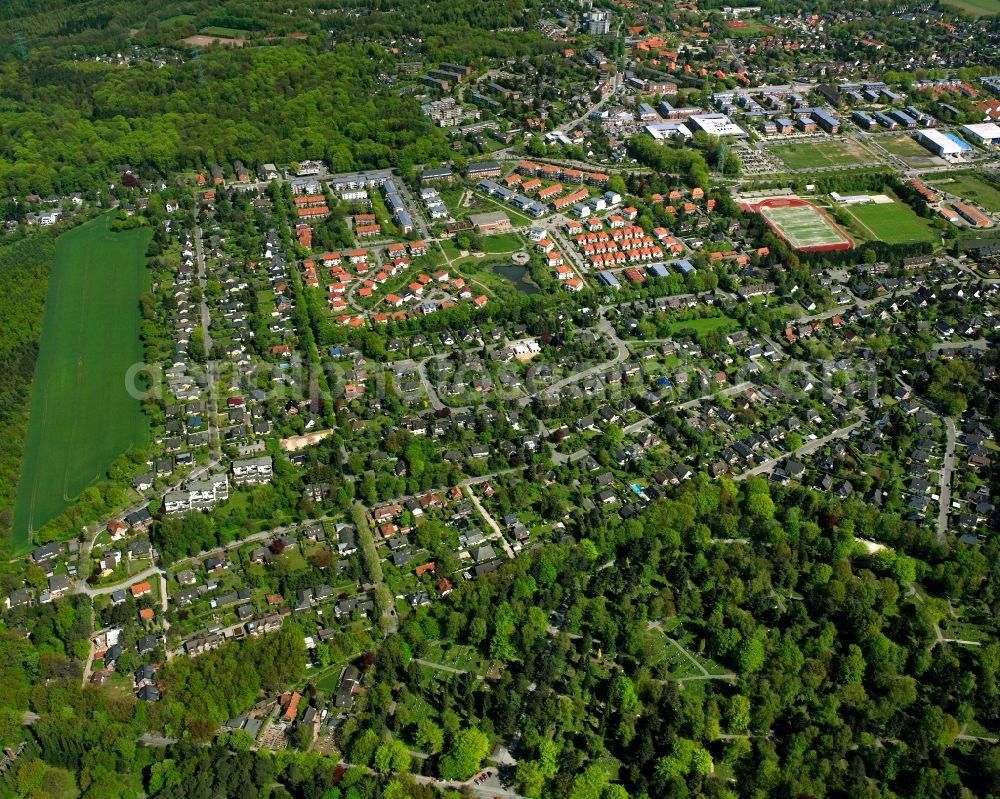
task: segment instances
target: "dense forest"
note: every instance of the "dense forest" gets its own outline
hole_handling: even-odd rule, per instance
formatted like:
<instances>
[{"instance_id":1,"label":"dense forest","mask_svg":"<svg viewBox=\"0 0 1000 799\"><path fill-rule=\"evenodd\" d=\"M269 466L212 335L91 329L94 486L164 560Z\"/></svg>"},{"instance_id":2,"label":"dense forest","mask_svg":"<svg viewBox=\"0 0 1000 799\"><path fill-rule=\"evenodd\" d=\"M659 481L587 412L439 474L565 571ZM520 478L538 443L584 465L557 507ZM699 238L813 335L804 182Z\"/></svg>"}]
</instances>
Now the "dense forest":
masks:
<instances>
[{"instance_id":1,"label":"dense forest","mask_svg":"<svg viewBox=\"0 0 1000 799\"><path fill-rule=\"evenodd\" d=\"M522 795L550 799L621 799L629 797L947 797L996 795L1000 782L997 747L957 739L970 724L993 729L1000 720L1000 648L959 646L935 640L953 605L988 608L982 623L994 631L1000 603L1000 558L996 546L947 548L919 527L855 499L840 501L806 489L771 486L759 478L740 485L699 477L629 521L577 508L568 517L575 541L539 548L413 614L362 660L364 696L338 735L348 762L383 776L337 782L336 761L294 752L240 754L247 741L231 734L226 749L181 746L158 750L133 745L147 728L195 742L208 740L219 721L305 677L301 632L291 620L282 633L169 664L162 673L167 699L150 708L100 688L78 689L79 676L56 643L42 658L20 635L6 633L0 670L5 741L28 735L40 780L77 782L86 797L126 797L141 786L152 796L236 795L219 786L241 780L240 795L332 796L386 797L423 795L404 781L410 769L460 780L475 772L495 743L512 745L519 761L511 776ZM485 681L464 673L434 677L415 661L440 641L471 646L495 665ZM666 677L673 639L681 639L719 678L687 683ZM86 606L60 603L23 619L32 629L70 636ZM29 734L15 723L24 707L41 715ZM35 774L25 767L0 782L8 792ZM892 547L871 553L857 539L876 535ZM410 758L407 747L428 755L421 762Z\"/></svg>"},{"instance_id":2,"label":"dense forest","mask_svg":"<svg viewBox=\"0 0 1000 799\"><path fill-rule=\"evenodd\" d=\"M959 603L977 597L996 611L1000 599L996 548L948 550L914 525L855 501L839 502L807 490L771 488L759 478L742 485L697 480L627 524L577 511L579 544L572 548L549 548L511 563L497 576L470 584L403 628L402 636L416 657L438 636L455 637L507 665L495 683L483 685L458 677L441 688L390 648L378 662L366 714L348 724L362 746L371 726L417 741L423 720L388 712L413 693L441 709L441 725L474 724L503 742L520 729L517 782L528 796L583 798L590 783L620 782L632 796L908 796L989 795L1000 787L1000 760L993 749L955 748L957 732L974 718L987 725L997 720L997 645L974 648L934 644L935 629L947 612L945 602L923 597L924 589ZM683 630L692 632L696 651L732 671L737 679L686 685L662 678L667 639ZM855 539L876 533L895 547L870 555ZM732 789L716 778L720 768L738 781ZM563 622L554 638L546 632L549 617Z\"/></svg>"},{"instance_id":3,"label":"dense forest","mask_svg":"<svg viewBox=\"0 0 1000 799\"><path fill-rule=\"evenodd\" d=\"M19 469L27 427L27 412L41 329L42 313L55 239L45 234L23 239L0 249L0 292L6 298L5 307L0 316L0 394L0 541L7 542Z\"/></svg>"},{"instance_id":4,"label":"dense forest","mask_svg":"<svg viewBox=\"0 0 1000 799\"><path fill-rule=\"evenodd\" d=\"M326 32L284 45L261 43L241 49L191 49L179 40L205 26L229 25L261 37L296 20L314 33L317 23L305 14L292 17L252 4L167 3L180 23L165 29L159 3L149 29L118 3L87 3L85 14L73 3L54 4L46 14L18 17L29 10L21 2L6 11L6 47L0 54L0 181L15 194L85 191L119 180L118 168L127 164L145 181L187 169L230 168L233 161L285 163L320 157L335 171L392 165L404 171L450 157L447 134L424 117L415 98L398 96L387 84L385 73L395 71L389 54L373 42L409 36L419 48L410 57L478 63L482 57L553 51L556 45L536 35L497 33L496 28L524 24L525 4L514 0L502 3L407 3L358 11L361 15L330 14ZM93 17L102 53L131 22L137 26L121 44L163 45L181 61L158 67L147 61L125 68L82 58L68 27L80 27ZM47 29L45 20L53 15L70 21Z\"/></svg>"}]
</instances>

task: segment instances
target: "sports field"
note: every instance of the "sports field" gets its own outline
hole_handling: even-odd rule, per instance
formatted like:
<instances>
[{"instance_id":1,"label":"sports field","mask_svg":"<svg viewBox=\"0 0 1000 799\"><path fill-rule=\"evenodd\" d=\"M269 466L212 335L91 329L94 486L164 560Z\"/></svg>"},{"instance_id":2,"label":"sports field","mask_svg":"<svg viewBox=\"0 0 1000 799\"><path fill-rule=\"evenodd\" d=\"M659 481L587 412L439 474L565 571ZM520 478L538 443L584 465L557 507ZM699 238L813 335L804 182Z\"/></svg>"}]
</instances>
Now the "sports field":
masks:
<instances>
[{"instance_id":1,"label":"sports field","mask_svg":"<svg viewBox=\"0 0 1000 799\"><path fill-rule=\"evenodd\" d=\"M844 210L857 221L862 232L874 239L891 244L938 240L938 236L934 234L922 220L907 206L899 202L894 201L880 204L870 203L847 206Z\"/></svg>"},{"instance_id":2,"label":"sports field","mask_svg":"<svg viewBox=\"0 0 1000 799\"><path fill-rule=\"evenodd\" d=\"M237 39L242 38L248 35L248 31L234 28L219 26L209 26L202 29L200 33L204 35L222 38L226 38Z\"/></svg>"},{"instance_id":3,"label":"sports field","mask_svg":"<svg viewBox=\"0 0 1000 799\"><path fill-rule=\"evenodd\" d=\"M851 139L841 140L830 140L811 141L791 144L773 144L769 149L791 169L807 169L833 166L856 165L879 163L879 159L861 143Z\"/></svg>"},{"instance_id":4,"label":"sports field","mask_svg":"<svg viewBox=\"0 0 1000 799\"><path fill-rule=\"evenodd\" d=\"M148 226L116 234L110 230L111 215L105 215L62 235L57 241L44 312L39 353L32 389L29 424L12 524L15 550L25 550L31 543L33 532L65 510L86 487L103 476L110 462L132 445L145 446L148 440L148 422L137 399L130 397L124 384L128 367L143 360L140 332L139 296L149 287L144 255L152 233Z\"/></svg>"},{"instance_id":5,"label":"sports field","mask_svg":"<svg viewBox=\"0 0 1000 799\"><path fill-rule=\"evenodd\" d=\"M817 207L802 201L786 201L762 203L757 209L773 228L796 249L807 250L813 249L822 250L848 249L852 244L851 240L844 234Z\"/></svg>"}]
</instances>

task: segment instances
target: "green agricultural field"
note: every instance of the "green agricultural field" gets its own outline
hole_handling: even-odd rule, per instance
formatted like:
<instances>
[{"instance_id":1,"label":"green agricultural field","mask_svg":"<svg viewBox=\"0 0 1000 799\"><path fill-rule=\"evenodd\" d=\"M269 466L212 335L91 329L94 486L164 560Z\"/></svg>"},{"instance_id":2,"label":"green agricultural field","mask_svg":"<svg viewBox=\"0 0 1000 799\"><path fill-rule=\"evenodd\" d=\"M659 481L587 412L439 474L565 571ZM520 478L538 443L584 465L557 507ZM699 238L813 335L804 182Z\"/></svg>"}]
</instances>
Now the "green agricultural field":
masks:
<instances>
[{"instance_id":1,"label":"green agricultural field","mask_svg":"<svg viewBox=\"0 0 1000 799\"><path fill-rule=\"evenodd\" d=\"M991 212L1000 212L1000 189L989 183L977 174L971 173L950 173L939 180L930 181L934 187L958 195Z\"/></svg>"},{"instance_id":2,"label":"green agricultural field","mask_svg":"<svg viewBox=\"0 0 1000 799\"><path fill-rule=\"evenodd\" d=\"M1000 14L1000 0L944 0L945 4L961 10L978 17L995 15Z\"/></svg>"},{"instance_id":3,"label":"green agricultural field","mask_svg":"<svg viewBox=\"0 0 1000 799\"><path fill-rule=\"evenodd\" d=\"M931 231L925 222L921 219L907 206L899 202L877 204L871 203L848 206L843 209L858 223L859 228L866 237L892 244L926 241L936 241L938 237Z\"/></svg>"},{"instance_id":4,"label":"green agricultural field","mask_svg":"<svg viewBox=\"0 0 1000 799\"><path fill-rule=\"evenodd\" d=\"M783 161L790 169L810 169L822 167L877 163L879 159L862 144L853 140L834 140L830 139L790 144L776 144L771 147L773 154Z\"/></svg>"},{"instance_id":5,"label":"green agricultural field","mask_svg":"<svg viewBox=\"0 0 1000 799\"><path fill-rule=\"evenodd\" d=\"M15 550L24 550L31 544L33 532L63 512L86 487L102 477L111 461L130 447L147 445L149 425L139 402L126 391L126 374L130 366L143 361L139 297L149 286L144 257L152 232L146 227L120 233L111 232L109 214L63 234L57 241L44 312L39 354L32 389L29 425L12 524Z\"/></svg>"}]
</instances>

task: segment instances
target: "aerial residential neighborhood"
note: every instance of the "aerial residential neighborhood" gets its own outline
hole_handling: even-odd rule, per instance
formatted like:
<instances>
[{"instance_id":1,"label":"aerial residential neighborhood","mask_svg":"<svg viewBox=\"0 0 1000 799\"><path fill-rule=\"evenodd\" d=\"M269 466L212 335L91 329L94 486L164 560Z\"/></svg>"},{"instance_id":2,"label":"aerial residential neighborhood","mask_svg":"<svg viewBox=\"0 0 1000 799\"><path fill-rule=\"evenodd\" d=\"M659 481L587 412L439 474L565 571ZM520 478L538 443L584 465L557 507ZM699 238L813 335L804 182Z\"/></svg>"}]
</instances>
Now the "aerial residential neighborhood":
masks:
<instances>
[{"instance_id":1,"label":"aerial residential neighborhood","mask_svg":"<svg viewBox=\"0 0 1000 799\"><path fill-rule=\"evenodd\" d=\"M1 664L0 797L233 796L416 799L651 799L655 797L992 796L1000 792L997 456L1000 413L1000 9L993 0L782 8L634 2L365 7L294 0L284 9L190 0L92 7L56 0L44 11L19 2L0 10L0 86L8 106L0 134L0 277L11 303L0 324L5 375L0 381Z\"/></svg>"}]
</instances>

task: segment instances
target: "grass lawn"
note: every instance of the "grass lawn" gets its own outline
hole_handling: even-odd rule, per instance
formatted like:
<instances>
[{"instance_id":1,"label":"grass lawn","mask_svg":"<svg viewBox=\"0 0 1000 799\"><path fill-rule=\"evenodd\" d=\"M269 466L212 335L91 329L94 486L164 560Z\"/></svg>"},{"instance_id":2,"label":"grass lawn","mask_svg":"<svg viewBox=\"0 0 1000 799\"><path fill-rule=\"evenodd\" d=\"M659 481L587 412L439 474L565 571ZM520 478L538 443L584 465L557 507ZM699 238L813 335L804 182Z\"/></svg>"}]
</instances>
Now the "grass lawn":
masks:
<instances>
[{"instance_id":1,"label":"grass lawn","mask_svg":"<svg viewBox=\"0 0 1000 799\"><path fill-rule=\"evenodd\" d=\"M978 17L995 15L1000 14L1000 0L944 0L945 4L954 7Z\"/></svg>"},{"instance_id":2,"label":"grass lawn","mask_svg":"<svg viewBox=\"0 0 1000 799\"><path fill-rule=\"evenodd\" d=\"M465 191L464 187L454 187L450 188L439 188L439 194L453 217L457 219L468 215L468 209L463 208L460 204Z\"/></svg>"},{"instance_id":3,"label":"grass lawn","mask_svg":"<svg viewBox=\"0 0 1000 799\"><path fill-rule=\"evenodd\" d=\"M378 192L371 192L370 197L372 204L372 213L374 213L378 222L382 228L382 236L398 237L399 232L384 202Z\"/></svg>"},{"instance_id":4,"label":"grass lawn","mask_svg":"<svg viewBox=\"0 0 1000 799\"><path fill-rule=\"evenodd\" d=\"M523 244L519 236L513 232L494 236L485 236L481 238L481 248L483 252L492 254L509 253L517 252L523 248Z\"/></svg>"},{"instance_id":5,"label":"grass lawn","mask_svg":"<svg viewBox=\"0 0 1000 799\"><path fill-rule=\"evenodd\" d=\"M242 38L248 36L249 32L244 30L219 26L209 26L202 29L200 33L204 35L223 38Z\"/></svg>"},{"instance_id":6,"label":"grass lawn","mask_svg":"<svg viewBox=\"0 0 1000 799\"><path fill-rule=\"evenodd\" d=\"M300 549L296 548L281 553L279 560L284 561L286 569L290 572L299 571L305 571L308 567L305 558Z\"/></svg>"},{"instance_id":7,"label":"grass lawn","mask_svg":"<svg viewBox=\"0 0 1000 799\"><path fill-rule=\"evenodd\" d=\"M191 14L181 14L165 19L159 22L160 27L172 27L179 24L193 22L197 19L195 15Z\"/></svg>"},{"instance_id":8,"label":"grass lawn","mask_svg":"<svg viewBox=\"0 0 1000 799\"><path fill-rule=\"evenodd\" d=\"M474 672L479 670L480 662L480 658L476 652L472 647L460 645L453 645L445 652L441 652L441 658L438 662L455 668Z\"/></svg>"},{"instance_id":9,"label":"grass lawn","mask_svg":"<svg viewBox=\"0 0 1000 799\"><path fill-rule=\"evenodd\" d=\"M334 668L326 673L322 678L315 682L315 686L318 690L333 695L338 690L340 678L340 668Z\"/></svg>"},{"instance_id":10,"label":"grass lawn","mask_svg":"<svg viewBox=\"0 0 1000 799\"><path fill-rule=\"evenodd\" d=\"M900 202L882 204L869 203L843 207L845 211L858 222L861 230L868 238L872 238L891 244L925 241L936 241L938 237L930 230L926 223L907 206Z\"/></svg>"},{"instance_id":11,"label":"grass lawn","mask_svg":"<svg viewBox=\"0 0 1000 799\"><path fill-rule=\"evenodd\" d=\"M771 147L772 152L791 169L805 169L863 163L874 163L878 161L877 157L862 144L852 140L822 140L798 143L775 145Z\"/></svg>"},{"instance_id":12,"label":"grass lawn","mask_svg":"<svg viewBox=\"0 0 1000 799\"><path fill-rule=\"evenodd\" d=\"M676 321L670 324L669 329L669 334L672 335L681 330L686 329L695 331L698 334L703 334L715 329L728 329L737 321L727 316L720 316L681 321Z\"/></svg>"},{"instance_id":13,"label":"grass lawn","mask_svg":"<svg viewBox=\"0 0 1000 799\"><path fill-rule=\"evenodd\" d=\"M878 138L879 145L889 152L902 157L913 156L928 156L929 152L923 146L919 144L910 136L906 134L898 134L893 136L883 136Z\"/></svg>"},{"instance_id":14,"label":"grass lawn","mask_svg":"<svg viewBox=\"0 0 1000 799\"><path fill-rule=\"evenodd\" d=\"M989 637L980 625L968 621L947 619L941 626L945 637L948 638L971 641L986 642Z\"/></svg>"},{"instance_id":15,"label":"grass lawn","mask_svg":"<svg viewBox=\"0 0 1000 799\"><path fill-rule=\"evenodd\" d=\"M139 400L128 395L125 382L129 367L143 361L139 296L149 288L149 274L145 267L145 253L152 233L148 226L116 234L110 230L111 215L106 215L61 235L57 242L44 313L39 355L32 389L30 419L12 525L15 551L28 548L34 532L64 511L86 487L102 477L111 462L131 446L146 447L150 430Z\"/></svg>"},{"instance_id":16,"label":"grass lawn","mask_svg":"<svg viewBox=\"0 0 1000 799\"><path fill-rule=\"evenodd\" d=\"M418 719L433 719L438 716L433 706L425 699L415 694L410 694L406 702L406 706L411 712L411 717Z\"/></svg>"},{"instance_id":17,"label":"grass lawn","mask_svg":"<svg viewBox=\"0 0 1000 799\"><path fill-rule=\"evenodd\" d=\"M446 239L439 241L440 248L441 247L448 259L453 260L460 258L460 251L455 243L453 239Z\"/></svg>"},{"instance_id":18,"label":"grass lawn","mask_svg":"<svg viewBox=\"0 0 1000 799\"><path fill-rule=\"evenodd\" d=\"M491 198L479 192L475 192L475 199L483 206L490 206L486 208L474 208L469 210L469 214L475 214L497 210L502 211L507 214L514 226L532 224L533 220L526 215L519 212L511 205L498 203Z\"/></svg>"},{"instance_id":19,"label":"grass lawn","mask_svg":"<svg viewBox=\"0 0 1000 799\"><path fill-rule=\"evenodd\" d=\"M702 672L696 668L694 664L675 644L668 642L665 659L667 675L671 678L680 678L701 676Z\"/></svg>"},{"instance_id":20,"label":"grass lawn","mask_svg":"<svg viewBox=\"0 0 1000 799\"><path fill-rule=\"evenodd\" d=\"M950 173L939 180L932 181L932 185L945 191L959 195L991 212L1000 212L1000 189L992 185L975 173Z\"/></svg>"}]
</instances>

